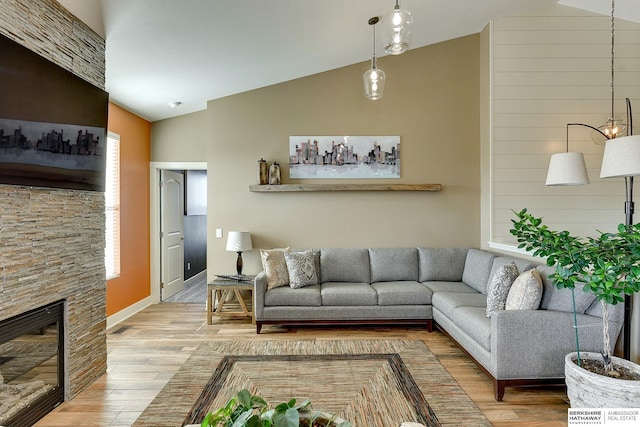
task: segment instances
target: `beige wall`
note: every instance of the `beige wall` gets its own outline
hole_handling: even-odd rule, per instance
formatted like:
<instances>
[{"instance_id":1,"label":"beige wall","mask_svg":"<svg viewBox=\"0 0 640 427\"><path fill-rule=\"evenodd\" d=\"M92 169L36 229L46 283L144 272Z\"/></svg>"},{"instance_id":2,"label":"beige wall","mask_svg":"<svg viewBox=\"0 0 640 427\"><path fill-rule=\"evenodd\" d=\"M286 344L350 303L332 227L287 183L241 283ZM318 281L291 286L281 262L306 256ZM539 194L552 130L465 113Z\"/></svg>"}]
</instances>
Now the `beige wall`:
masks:
<instances>
[{"instance_id":1,"label":"beige wall","mask_svg":"<svg viewBox=\"0 0 640 427\"><path fill-rule=\"evenodd\" d=\"M491 120L491 96L492 92L491 81L491 68L490 64L491 58L491 24L488 24L480 33L480 126L481 156L480 160L481 178L481 196L480 215L481 237L480 247L487 249L488 243L491 239L490 232L491 228L486 224L490 224L491 218L491 200L490 196L491 192L491 139L492 135Z\"/></svg>"},{"instance_id":2,"label":"beige wall","mask_svg":"<svg viewBox=\"0 0 640 427\"><path fill-rule=\"evenodd\" d=\"M208 108L212 134L208 149L209 173L209 218L208 271L212 274L232 271L235 254L224 251L225 239L214 239L215 229L251 231L257 248L282 246L318 248L328 246L352 247L477 245L479 238L479 186L478 35L410 51L401 57L382 57L377 65L387 73L387 84L383 100L372 102L364 97L361 75L370 64L363 63L210 102ZM257 161L261 158L282 163L284 182L293 182L288 179L288 141L290 135L401 135L401 179L397 183L442 183L443 191L439 193L409 192L347 192L266 194L248 192L248 186L256 183ZM244 255L248 272L260 271L258 250Z\"/></svg>"},{"instance_id":3,"label":"beige wall","mask_svg":"<svg viewBox=\"0 0 640 427\"><path fill-rule=\"evenodd\" d=\"M479 126L479 35L474 35L410 51L400 57L381 57L377 65L387 73L387 83L383 100L372 102L364 97L362 74L370 66L367 62L209 102L206 115L198 113L152 124L152 161L202 161L205 154L195 144L201 144L203 120L208 127L206 158L209 170L208 249L208 275L232 273L236 255L225 251L226 232L232 230L250 230L255 248L284 246L317 248L331 246L353 247L442 246L475 246L479 245L480 155ZM288 141L290 135L401 135L401 179L373 182L410 183L441 183L442 192L347 192L266 194L249 192L248 186L257 183L257 161L261 158L282 163L284 183L293 182L288 179ZM256 250L243 254L246 273L257 273L262 267ZM215 239L215 228L223 228L225 239ZM335 181L304 179L304 183L326 183ZM193 135L180 141L178 152L176 141L180 135ZM371 182L349 180L340 182Z\"/></svg>"},{"instance_id":4,"label":"beige wall","mask_svg":"<svg viewBox=\"0 0 640 427\"><path fill-rule=\"evenodd\" d=\"M154 122L151 129L151 137L152 141L151 152L151 159L155 162L200 162L205 161L204 157L207 150L207 142L210 136L207 110L201 111L176 117L169 119Z\"/></svg>"}]
</instances>

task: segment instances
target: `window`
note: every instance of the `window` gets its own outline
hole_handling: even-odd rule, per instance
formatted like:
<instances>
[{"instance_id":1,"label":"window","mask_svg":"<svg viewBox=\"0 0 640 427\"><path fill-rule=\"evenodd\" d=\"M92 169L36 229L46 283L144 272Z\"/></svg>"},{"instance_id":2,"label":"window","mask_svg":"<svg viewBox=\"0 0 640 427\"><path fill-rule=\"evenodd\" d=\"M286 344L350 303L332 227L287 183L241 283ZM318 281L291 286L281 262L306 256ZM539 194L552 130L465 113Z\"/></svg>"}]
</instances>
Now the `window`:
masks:
<instances>
[{"instance_id":1,"label":"window","mask_svg":"<svg viewBox=\"0 0 640 427\"><path fill-rule=\"evenodd\" d=\"M105 256L106 274L108 280L120 276L120 136L109 131L107 136L106 159L105 196L105 217L106 241Z\"/></svg>"}]
</instances>

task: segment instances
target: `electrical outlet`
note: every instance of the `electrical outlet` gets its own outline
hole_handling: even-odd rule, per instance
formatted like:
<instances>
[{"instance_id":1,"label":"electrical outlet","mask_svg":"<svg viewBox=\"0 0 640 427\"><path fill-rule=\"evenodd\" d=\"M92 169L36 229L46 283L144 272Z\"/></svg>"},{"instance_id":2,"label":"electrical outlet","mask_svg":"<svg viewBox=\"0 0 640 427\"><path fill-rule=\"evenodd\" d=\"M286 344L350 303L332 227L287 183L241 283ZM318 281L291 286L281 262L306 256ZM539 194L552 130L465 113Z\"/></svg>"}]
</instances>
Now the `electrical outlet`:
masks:
<instances>
[{"instance_id":1,"label":"electrical outlet","mask_svg":"<svg viewBox=\"0 0 640 427\"><path fill-rule=\"evenodd\" d=\"M187 269L188 271L191 270L191 264L189 261L187 264Z\"/></svg>"},{"instance_id":2,"label":"electrical outlet","mask_svg":"<svg viewBox=\"0 0 640 427\"><path fill-rule=\"evenodd\" d=\"M222 238L223 236L223 229L219 228L217 228L216 231L216 238Z\"/></svg>"}]
</instances>

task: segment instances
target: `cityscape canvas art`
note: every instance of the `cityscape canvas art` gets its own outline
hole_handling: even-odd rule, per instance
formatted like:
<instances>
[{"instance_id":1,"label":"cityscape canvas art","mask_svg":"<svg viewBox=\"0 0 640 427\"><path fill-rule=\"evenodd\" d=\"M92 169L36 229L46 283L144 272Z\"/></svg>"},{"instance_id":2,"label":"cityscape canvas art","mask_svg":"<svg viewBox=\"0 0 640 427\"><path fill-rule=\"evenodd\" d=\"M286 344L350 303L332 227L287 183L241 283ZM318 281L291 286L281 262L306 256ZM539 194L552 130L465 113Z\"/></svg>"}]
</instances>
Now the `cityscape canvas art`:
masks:
<instances>
[{"instance_id":1,"label":"cityscape canvas art","mask_svg":"<svg viewBox=\"0 0 640 427\"><path fill-rule=\"evenodd\" d=\"M289 136L289 153L290 179L343 178L400 178L400 136Z\"/></svg>"},{"instance_id":2,"label":"cityscape canvas art","mask_svg":"<svg viewBox=\"0 0 640 427\"><path fill-rule=\"evenodd\" d=\"M2 168L0 182L11 183L26 183L36 185L39 181L44 186L56 186L83 189L98 189L102 187L104 171L104 128L6 119L0 118L0 164Z\"/></svg>"}]
</instances>

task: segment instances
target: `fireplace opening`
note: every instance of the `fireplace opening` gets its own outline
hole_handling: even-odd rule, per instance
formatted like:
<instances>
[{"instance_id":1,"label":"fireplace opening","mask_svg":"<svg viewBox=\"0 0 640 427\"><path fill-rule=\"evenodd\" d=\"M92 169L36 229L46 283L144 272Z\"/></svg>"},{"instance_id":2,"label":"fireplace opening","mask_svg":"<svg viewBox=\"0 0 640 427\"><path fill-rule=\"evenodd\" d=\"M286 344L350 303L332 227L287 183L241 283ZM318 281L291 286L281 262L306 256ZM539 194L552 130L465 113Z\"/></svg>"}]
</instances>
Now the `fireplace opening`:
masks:
<instances>
[{"instance_id":1,"label":"fireplace opening","mask_svg":"<svg viewBox=\"0 0 640 427\"><path fill-rule=\"evenodd\" d=\"M0 426L14 427L31 426L49 412L64 401L64 301L59 301L0 321Z\"/></svg>"}]
</instances>

